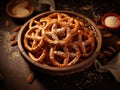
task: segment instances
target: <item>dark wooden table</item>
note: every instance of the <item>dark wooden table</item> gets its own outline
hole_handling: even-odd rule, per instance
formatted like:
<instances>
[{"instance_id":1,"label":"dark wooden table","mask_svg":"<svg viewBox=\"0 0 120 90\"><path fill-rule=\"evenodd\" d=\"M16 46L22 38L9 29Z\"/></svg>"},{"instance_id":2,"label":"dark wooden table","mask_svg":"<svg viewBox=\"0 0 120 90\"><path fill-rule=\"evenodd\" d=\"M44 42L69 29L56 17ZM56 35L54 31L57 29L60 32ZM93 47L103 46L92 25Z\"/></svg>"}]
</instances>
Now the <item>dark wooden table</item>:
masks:
<instances>
[{"instance_id":1,"label":"dark wooden table","mask_svg":"<svg viewBox=\"0 0 120 90\"><path fill-rule=\"evenodd\" d=\"M16 39L19 32L14 32L13 29L16 26L21 26L25 23L23 22L22 24L13 20L12 18L8 16L5 9L6 5L10 0L3 0L5 1L0 1L0 72L5 76L4 80L0 81L0 90L120 90L120 85L114 78L110 73L101 73L97 72L94 66L94 65L82 72L70 75L62 76L52 76L41 73L34 71L24 59L21 55L19 51L18 46L11 46L11 40L10 42L9 37L12 33L16 34ZM100 17L106 13L110 12L114 12L118 14L120 14L120 10L119 8L120 4L119 0L55 0L56 8L58 10L68 10L77 12L85 15L94 21L95 21L95 17ZM114 35L110 38L104 38L103 36L103 44L101 50L102 51L110 49L107 47L111 46L115 48L117 52L113 53L112 57L104 57L108 59L107 63L112 58L120 51L120 47L115 44L117 40L120 40L120 30L113 32L106 30L108 29L104 29L100 31L103 34L107 32L111 33ZM27 79L28 75L32 72L34 72L35 76L35 77L32 83L30 85L27 81ZM10 22L10 26L8 27L5 26L5 21L7 20L11 21ZM36 12L30 17L32 17L40 13L41 12ZM104 60L99 61L103 64L105 64Z\"/></svg>"}]
</instances>

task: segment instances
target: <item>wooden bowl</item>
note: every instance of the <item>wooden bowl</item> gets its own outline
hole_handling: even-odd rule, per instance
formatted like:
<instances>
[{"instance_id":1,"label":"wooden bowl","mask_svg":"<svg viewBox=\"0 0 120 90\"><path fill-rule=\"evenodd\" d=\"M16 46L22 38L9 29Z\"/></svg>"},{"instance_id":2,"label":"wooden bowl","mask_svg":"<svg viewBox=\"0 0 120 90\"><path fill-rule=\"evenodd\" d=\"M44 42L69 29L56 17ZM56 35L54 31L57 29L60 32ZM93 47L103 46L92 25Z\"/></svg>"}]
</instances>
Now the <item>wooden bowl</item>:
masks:
<instances>
[{"instance_id":1,"label":"wooden bowl","mask_svg":"<svg viewBox=\"0 0 120 90\"><path fill-rule=\"evenodd\" d=\"M65 75L74 73L83 71L84 70L87 68L88 68L93 64L98 53L101 48L102 41L101 34L101 33L97 27L94 22L87 17L81 14L71 11L67 11L57 10L59 11L55 10L57 11L50 11L42 13L32 18L23 25L19 33L18 38L18 46L20 51L24 58L39 70L40 72L45 73L52 75ZM31 19L38 20L41 18L53 13L55 13L56 12L61 12L69 15L75 17L82 19L86 22L85 23L89 24L89 27L93 29L92 30L95 34L96 43L96 47L94 51L90 57L80 63L66 67L55 67L44 65L40 63L34 61L28 56L27 51L24 46L23 42L24 36L27 30L28 30L28 26L30 22Z\"/></svg>"},{"instance_id":2,"label":"wooden bowl","mask_svg":"<svg viewBox=\"0 0 120 90\"><path fill-rule=\"evenodd\" d=\"M9 2L8 3L6 6L6 11L8 15L16 20L21 21L26 19L31 16L34 11L34 7L33 4L32 4L27 0L12 0Z\"/></svg>"}]
</instances>

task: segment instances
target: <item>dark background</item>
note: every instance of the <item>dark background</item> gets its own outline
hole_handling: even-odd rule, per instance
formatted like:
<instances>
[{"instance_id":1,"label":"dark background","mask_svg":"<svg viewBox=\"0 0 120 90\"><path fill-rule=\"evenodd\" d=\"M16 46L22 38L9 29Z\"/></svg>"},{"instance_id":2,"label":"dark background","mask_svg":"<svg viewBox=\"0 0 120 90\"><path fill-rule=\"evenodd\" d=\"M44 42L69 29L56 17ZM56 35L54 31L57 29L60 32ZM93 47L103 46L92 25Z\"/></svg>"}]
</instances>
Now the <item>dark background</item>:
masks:
<instances>
[{"instance_id":1,"label":"dark background","mask_svg":"<svg viewBox=\"0 0 120 90\"><path fill-rule=\"evenodd\" d=\"M13 32L13 28L17 25L23 26L24 22L22 24L18 22L17 22L7 15L5 8L6 8L6 4L11 0L1 0L0 3L0 73L1 73L5 76L5 80L0 81L0 90L107 90L120 90L120 85L114 78L110 73L101 73L97 72L94 66L94 65L82 72L70 75L62 76L52 76L41 73L33 70L21 55L18 49L18 46L13 46L15 47L10 46L9 36L14 33L18 36L18 32ZM77 12L83 14L88 17L94 21L95 16L96 17L100 17L106 13L110 12L114 12L115 13L120 14L120 1L118 0L55 0L56 8L58 10L68 10ZM117 51L115 54L114 52L112 57L109 57L105 56L109 62L120 50L120 47L115 44L117 40L120 40L120 30L119 30L112 32L106 29L100 31L103 34L107 32L111 33L113 34L112 38L103 38L103 42L102 45L101 52L109 48L107 47L110 46L114 47ZM31 72L34 72L35 76L34 80L30 85L27 81L28 76ZM5 25L4 24L6 20L10 20L10 22L11 22L9 27L5 27ZM83 7L85 6L89 6L92 7L88 10L84 10ZM30 17L32 17L40 13L35 11L33 15ZM101 64L106 64L104 60L100 60ZM101 23L97 23L95 24L99 24Z\"/></svg>"}]
</instances>

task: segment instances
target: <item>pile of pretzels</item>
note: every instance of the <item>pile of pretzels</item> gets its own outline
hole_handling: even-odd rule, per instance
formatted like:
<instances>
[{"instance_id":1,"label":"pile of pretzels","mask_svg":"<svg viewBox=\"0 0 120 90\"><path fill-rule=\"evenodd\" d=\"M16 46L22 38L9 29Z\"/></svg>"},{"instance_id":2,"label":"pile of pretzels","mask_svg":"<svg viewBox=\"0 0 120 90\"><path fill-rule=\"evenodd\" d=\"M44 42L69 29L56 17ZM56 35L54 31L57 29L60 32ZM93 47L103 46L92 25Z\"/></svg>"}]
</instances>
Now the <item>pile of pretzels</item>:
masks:
<instances>
[{"instance_id":1,"label":"pile of pretzels","mask_svg":"<svg viewBox=\"0 0 120 90\"><path fill-rule=\"evenodd\" d=\"M80 20L76 18L71 16L64 13L52 13L47 16L43 17L38 20L36 20L32 19L29 23L29 28L26 32L24 36L24 47L27 49L29 57L34 61L40 63L44 65L56 67L64 67L74 65L83 61L89 57L94 51L96 46L95 43L95 39L94 32L84 25L86 24Z\"/></svg>"}]
</instances>

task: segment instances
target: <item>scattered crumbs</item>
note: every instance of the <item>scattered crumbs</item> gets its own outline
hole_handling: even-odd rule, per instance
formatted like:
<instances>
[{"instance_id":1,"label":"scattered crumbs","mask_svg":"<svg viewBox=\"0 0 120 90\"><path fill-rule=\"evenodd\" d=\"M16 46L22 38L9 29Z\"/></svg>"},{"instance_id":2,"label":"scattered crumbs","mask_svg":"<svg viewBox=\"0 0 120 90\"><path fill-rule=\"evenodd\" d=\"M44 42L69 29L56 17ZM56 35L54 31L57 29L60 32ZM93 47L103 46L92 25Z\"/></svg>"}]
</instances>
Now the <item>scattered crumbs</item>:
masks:
<instances>
[{"instance_id":1,"label":"scattered crumbs","mask_svg":"<svg viewBox=\"0 0 120 90\"><path fill-rule=\"evenodd\" d=\"M92 7L88 5L86 6L81 7L84 9L82 10L90 10L91 8Z\"/></svg>"},{"instance_id":2,"label":"scattered crumbs","mask_svg":"<svg viewBox=\"0 0 120 90\"><path fill-rule=\"evenodd\" d=\"M10 61L11 60L15 60L20 57L20 55L19 51L14 51L16 52L12 52L9 56Z\"/></svg>"},{"instance_id":3,"label":"scattered crumbs","mask_svg":"<svg viewBox=\"0 0 120 90\"><path fill-rule=\"evenodd\" d=\"M10 35L10 32L0 30L0 42L1 42L3 46L2 47L5 53L10 53L11 52L13 48L11 48L10 43L10 41L8 39Z\"/></svg>"},{"instance_id":4,"label":"scattered crumbs","mask_svg":"<svg viewBox=\"0 0 120 90\"><path fill-rule=\"evenodd\" d=\"M88 71L84 71L82 74L82 76L81 80L77 81L75 81L77 87L78 85L79 87L80 88L87 87L89 86L87 85L92 86L99 82L103 80L103 76L95 70L86 70Z\"/></svg>"},{"instance_id":5,"label":"scattered crumbs","mask_svg":"<svg viewBox=\"0 0 120 90\"><path fill-rule=\"evenodd\" d=\"M94 16L94 21L97 23L101 21L101 17L96 16L95 18Z\"/></svg>"}]
</instances>

